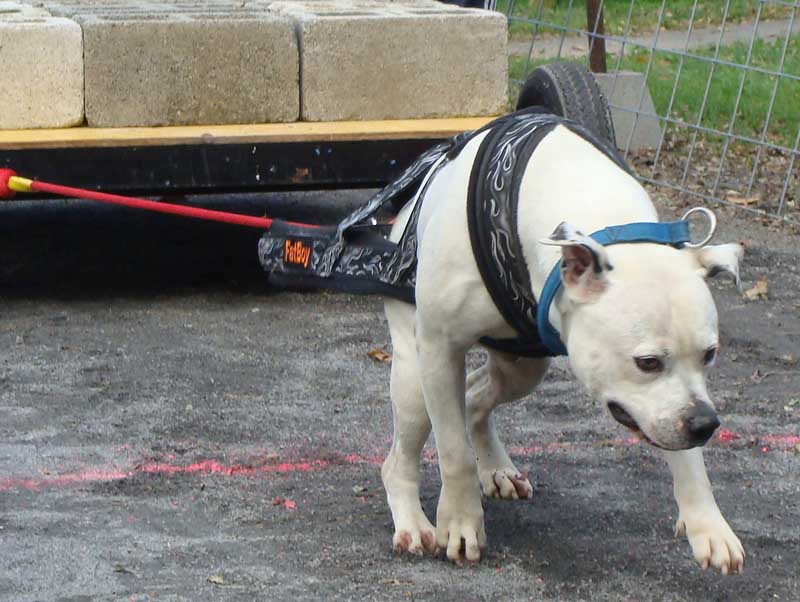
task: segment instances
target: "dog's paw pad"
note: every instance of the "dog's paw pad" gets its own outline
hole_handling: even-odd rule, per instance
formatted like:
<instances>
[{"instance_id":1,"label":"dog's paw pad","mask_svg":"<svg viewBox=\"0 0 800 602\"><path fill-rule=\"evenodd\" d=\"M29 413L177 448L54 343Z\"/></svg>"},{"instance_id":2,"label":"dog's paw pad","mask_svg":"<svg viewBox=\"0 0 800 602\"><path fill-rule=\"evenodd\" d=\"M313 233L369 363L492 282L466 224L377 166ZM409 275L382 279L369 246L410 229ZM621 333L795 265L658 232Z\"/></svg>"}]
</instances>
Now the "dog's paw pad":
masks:
<instances>
[{"instance_id":1,"label":"dog's paw pad","mask_svg":"<svg viewBox=\"0 0 800 602\"><path fill-rule=\"evenodd\" d=\"M492 479L489 487L484 487L484 493L489 497L500 499L514 500L523 499L531 499L533 495L533 488L528 478L526 473L507 468L495 470L492 475Z\"/></svg>"},{"instance_id":2,"label":"dog's paw pad","mask_svg":"<svg viewBox=\"0 0 800 602\"><path fill-rule=\"evenodd\" d=\"M517 493L519 499L531 499L533 496L533 489L526 473L521 473L518 475L509 477Z\"/></svg>"},{"instance_id":3,"label":"dog's paw pad","mask_svg":"<svg viewBox=\"0 0 800 602\"><path fill-rule=\"evenodd\" d=\"M404 531L395 534L393 544L393 548L397 551L407 551L411 546L412 542L412 538L410 533Z\"/></svg>"}]
</instances>

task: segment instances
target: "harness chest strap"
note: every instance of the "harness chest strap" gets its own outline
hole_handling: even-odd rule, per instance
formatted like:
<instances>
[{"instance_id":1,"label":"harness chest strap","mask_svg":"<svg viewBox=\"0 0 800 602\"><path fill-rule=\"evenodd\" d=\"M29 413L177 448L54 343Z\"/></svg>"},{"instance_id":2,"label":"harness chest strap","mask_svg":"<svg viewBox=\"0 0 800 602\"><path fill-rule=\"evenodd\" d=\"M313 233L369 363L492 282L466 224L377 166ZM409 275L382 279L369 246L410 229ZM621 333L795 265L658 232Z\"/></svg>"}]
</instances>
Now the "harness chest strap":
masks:
<instances>
[{"instance_id":1,"label":"harness chest strap","mask_svg":"<svg viewBox=\"0 0 800 602\"><path fill-rule=\"evenodd\" d=\"M532 155L542 140L560 124L591 144L622 169L631 172L616 148L607 141L572 121L538 110L532 109L510 115L495 124L481 142L474 160L468 189L467 212L470 239L474 257L485 286L499 312L518 335L516 339L502 339L482 338L481 343L490 348L526 357L543 357L557 354L555 350L547 345L537 332L537 301L533 292L517 226L517 217L521 183Z\"/></svg>"}]
</instances>

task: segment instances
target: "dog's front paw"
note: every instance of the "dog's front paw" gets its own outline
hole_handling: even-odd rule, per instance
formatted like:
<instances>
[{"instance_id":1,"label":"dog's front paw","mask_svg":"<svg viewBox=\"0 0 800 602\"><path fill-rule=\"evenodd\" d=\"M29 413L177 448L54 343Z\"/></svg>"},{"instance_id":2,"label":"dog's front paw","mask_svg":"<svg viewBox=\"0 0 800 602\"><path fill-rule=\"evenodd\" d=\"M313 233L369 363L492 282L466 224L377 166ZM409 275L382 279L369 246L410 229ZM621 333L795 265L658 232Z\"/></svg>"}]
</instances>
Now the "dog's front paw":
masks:
<instances>
[{"instance_id":1,"label":"dog's front paw","mask_svg":"<svg viewBox=\"0 0 800 602\"><path fill-rule=\"evenodd\" d=\"M713 510L706 510L681 512L676 525L675 536L679 537L686 534L693 551L694 557L704 570L710 566L720 570L723 575L742 572L745 560L745 554L742 544L717 508Z\"/></svg>"},{"instance_id":2,"label":"dog's front paw","mask_svg":"<svg viewBox=\"0 0 800 602\"><path fill-rule=\"evenodd\" d=\"M475 486L465 491L453 491L443 487L437 511L436 542L439 551L446 550L446 555L448 559L460 565L466 560L476 562L480 560L482 551L486 548L486 539L480 493Z\"/></svg>"}]
</instances>

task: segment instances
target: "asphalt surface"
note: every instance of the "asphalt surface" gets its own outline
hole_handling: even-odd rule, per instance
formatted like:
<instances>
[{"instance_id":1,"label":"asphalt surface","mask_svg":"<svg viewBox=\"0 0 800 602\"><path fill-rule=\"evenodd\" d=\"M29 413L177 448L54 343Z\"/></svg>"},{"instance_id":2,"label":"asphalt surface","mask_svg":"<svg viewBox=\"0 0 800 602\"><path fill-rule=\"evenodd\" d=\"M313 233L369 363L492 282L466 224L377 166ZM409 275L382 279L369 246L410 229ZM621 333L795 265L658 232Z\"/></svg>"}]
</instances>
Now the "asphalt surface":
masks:
<instances>
[{"instance_id":1,"label":"asphalt surface","mask_svg":"<svg viewBox=\"0 0 800 602\"><path fill-rule=\"evenodd\" d=\"M380 299L325 293L306 294L268 290L260 273L255 251L258 232L54 201L48 205L14 205L0 209L0 598L11 601L380 600L709 601L800 600L800 375L800 286L798 233L722 213L722 240L747 239L744 289L766 277L769 298L746 302L729 282L713 286L720 310L722 354L709 384L726 429L707 449L707 462L719 505L746 547L748 560L744 575L725 578L695 566L688 544L671 537L676 514L668 469L650 448L634 442L582 390L559 360L537 393L499 412L498 421L516 463L530 471L535 490L532 502L485 501L489 551L481 564L459 568L437 559L396 556L390 549L392 528L378 469L389 444L388 366L367 356L372 348L391 349ZM256 214L268 210L302 219L309 213L328 223L365 193L251 198L237 208ZM429 448L423 467L423 506L433 518L439 489L435 454Z\"/></svg>"}]
</instances>

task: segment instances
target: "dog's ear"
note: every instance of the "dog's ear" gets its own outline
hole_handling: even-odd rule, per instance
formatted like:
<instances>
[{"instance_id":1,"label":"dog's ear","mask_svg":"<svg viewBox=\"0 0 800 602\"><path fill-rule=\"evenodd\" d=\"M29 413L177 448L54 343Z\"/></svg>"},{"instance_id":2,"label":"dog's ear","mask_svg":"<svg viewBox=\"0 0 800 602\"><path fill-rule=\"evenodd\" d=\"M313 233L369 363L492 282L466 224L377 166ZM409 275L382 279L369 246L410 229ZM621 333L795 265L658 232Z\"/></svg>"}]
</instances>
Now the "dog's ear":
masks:
<instances>
[{"instance_id":1,"label":"dog's ear","mask_svg":"<svg viewBox=\"0 0 800 602\"><path fill-rule=\"evenodd\" d=\"M744 249L742 245L735 243L727 243L729 244L711 245L698 248L688 249L694 256L699 266L699 272L705 278L711 278L721 273L726 273L732 275L737 286L740 287L739 264L744 254Z\"/></svg>"},{"instance_id":2,"label":"dog's ear","mask_svg":"<svg viewBox=\"0 0 800 602\"><path fill-rule=\"evenodd\" d=\"M566 294L575 302L586 302L592 300L604 292L607 286L606 273L613 269L608 257L606 250L602 245L584 234L568 223L562 221L549 238L539 241L543 244L560 246L562 251L561 278Z\"/></svg>"}]
</instances>

